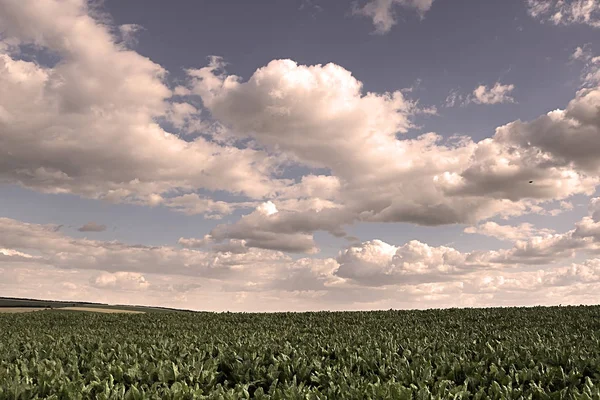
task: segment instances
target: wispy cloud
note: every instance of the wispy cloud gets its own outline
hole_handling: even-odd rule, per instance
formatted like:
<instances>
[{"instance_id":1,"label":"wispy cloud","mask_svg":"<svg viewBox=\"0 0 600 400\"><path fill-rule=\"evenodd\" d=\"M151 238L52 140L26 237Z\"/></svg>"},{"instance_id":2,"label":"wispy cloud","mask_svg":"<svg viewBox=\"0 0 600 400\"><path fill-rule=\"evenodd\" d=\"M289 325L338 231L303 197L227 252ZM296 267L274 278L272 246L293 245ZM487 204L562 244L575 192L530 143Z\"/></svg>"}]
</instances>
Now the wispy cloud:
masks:
<instances>
[{"instance_id":1,"label":"wispy cloud","mask_svg":"<svg viewBox=\"0 0 600 400\"><path fill-rule=\"evenodd\" d=\"M511 103L515 102L514 98L509 95L514 89L515 85L511 84L504 85L498 82L493 85L495 86L490 87L483 85L478 86L473 92L471 98L474 103L481 104L490 104Z\"/></svg>"},{"instance_id":2,"label":"wispy cloud","mask_svg":"<svg viewBox=\"0 0 600 400\"><path fill-rule=\"evenodd\" d=\"M365 5L360 6L358 2L353 3L352 13L355 15L361 15L371 19L375 28L375 34L387 34L397 22L396 12L396 8L403 8L416 11L419 16L423 18L425 14L432 6L434 0L368 0Z\"/></svg>"}]
</instances>

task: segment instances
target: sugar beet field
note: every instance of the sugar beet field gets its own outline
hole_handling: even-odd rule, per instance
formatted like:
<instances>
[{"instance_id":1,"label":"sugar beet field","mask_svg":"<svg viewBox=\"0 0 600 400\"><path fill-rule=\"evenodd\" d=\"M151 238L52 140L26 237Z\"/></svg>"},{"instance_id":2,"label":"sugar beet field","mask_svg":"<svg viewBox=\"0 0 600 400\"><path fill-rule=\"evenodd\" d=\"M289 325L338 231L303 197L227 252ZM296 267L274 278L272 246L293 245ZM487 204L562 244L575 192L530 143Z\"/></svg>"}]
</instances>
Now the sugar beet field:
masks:
<instances>
[{"instance_id":1,"label":"sugar beet field","mask_svg":"<svg viewBox=\"0 0 600 400\"><path fill-rule=\"evenodd\" d=\"M600 399L600 306L581 307L466 309L415 311L256 314L179 312L134 314L101 314L70 311L43 311L0 315L0 399L391 399Z\"/></svg>"}]
</instances>

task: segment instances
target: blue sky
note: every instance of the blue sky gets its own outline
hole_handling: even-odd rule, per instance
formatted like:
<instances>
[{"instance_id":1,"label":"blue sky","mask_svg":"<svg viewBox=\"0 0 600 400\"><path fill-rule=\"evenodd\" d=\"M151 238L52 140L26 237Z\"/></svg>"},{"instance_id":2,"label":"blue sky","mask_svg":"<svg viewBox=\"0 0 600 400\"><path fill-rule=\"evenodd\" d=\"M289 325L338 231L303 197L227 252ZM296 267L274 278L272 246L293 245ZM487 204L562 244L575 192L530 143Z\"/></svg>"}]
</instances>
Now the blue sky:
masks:
<instances>
[{"instance_id":1,"label":"blue sky","mask_svg":"<svg viewBox=\"0 0 600 400\"><path fill-rule=\"evenodd\" d=\"M169 3L160 0L30 1L0 0L0 237L0 272L7 277L0 287L7 295L144 303L213 310L335 309L493 305L512 304L521 296L523 304L586 303L600 286L599 219L595 197L600 167L593 156L600 145L598 117L600 70L600 6L592 0L506 0L374 0L327 2L322 0L185 2Z\"/></svg>"}]
</instances>

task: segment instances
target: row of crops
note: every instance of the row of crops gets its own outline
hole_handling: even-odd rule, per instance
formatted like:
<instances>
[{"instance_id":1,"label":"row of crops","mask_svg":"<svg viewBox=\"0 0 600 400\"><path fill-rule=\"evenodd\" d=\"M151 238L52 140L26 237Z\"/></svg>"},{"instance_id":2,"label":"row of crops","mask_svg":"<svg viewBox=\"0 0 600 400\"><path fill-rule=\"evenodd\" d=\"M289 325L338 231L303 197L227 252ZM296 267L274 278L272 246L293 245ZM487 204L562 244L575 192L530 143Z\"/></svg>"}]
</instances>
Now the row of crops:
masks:
<instances>
[{"instance_id":1,"label":"row of crops","mask_svg":"<svg viewBox=\"0 0 600 400\"><path fill-rule=\"evenodd\" d=\"M372 399L600 399L600 307L527 308L321 313L238 314L234 313L155 313L128 315L50 311L22 314L0 314L0 399Z\"/></svg>"}]
</instances>

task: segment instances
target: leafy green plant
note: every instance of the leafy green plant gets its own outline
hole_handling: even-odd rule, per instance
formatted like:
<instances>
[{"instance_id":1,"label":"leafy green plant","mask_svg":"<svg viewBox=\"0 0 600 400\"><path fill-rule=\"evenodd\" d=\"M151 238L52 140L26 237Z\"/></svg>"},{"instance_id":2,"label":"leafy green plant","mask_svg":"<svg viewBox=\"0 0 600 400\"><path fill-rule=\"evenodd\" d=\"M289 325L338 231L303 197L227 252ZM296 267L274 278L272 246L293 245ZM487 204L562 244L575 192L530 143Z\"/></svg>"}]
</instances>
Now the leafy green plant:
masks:
<instances>
[{"instance_id":1,"label":"leafy green plant","mask_svg":"<svg viewBox=\"0 0 600 400\"><path fill-rule=\"evenodd\" d=\"M600 307L580 307L463 309L413 311L286 313L267 314L199 313L100 314L41 311L35 313L0 314L0 399L409 399L600 399Z\"/></svg>"}]
</instances>

